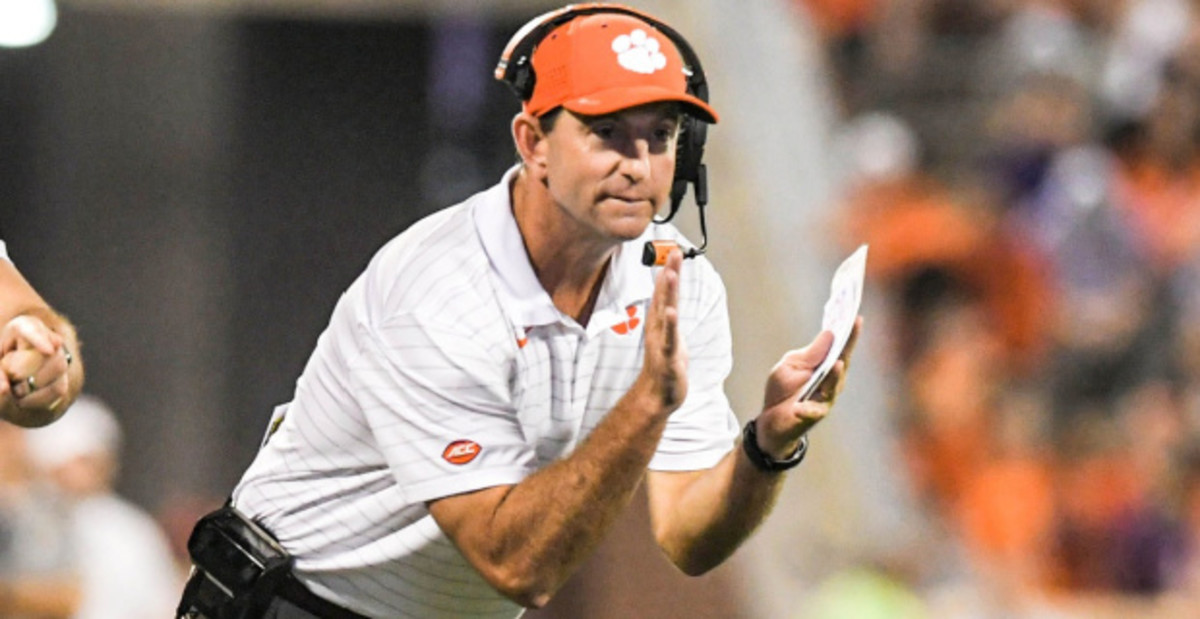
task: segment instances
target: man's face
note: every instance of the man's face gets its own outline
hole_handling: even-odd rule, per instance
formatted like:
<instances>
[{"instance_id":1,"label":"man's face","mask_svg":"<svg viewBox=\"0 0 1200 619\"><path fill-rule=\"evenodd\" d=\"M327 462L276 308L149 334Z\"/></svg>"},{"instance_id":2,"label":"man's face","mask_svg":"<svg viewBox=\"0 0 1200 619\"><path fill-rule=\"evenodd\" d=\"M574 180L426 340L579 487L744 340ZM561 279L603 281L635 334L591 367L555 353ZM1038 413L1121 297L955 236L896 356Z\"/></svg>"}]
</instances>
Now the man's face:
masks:
<instances>
[{"instance_id":1,"label":"man's face","mask_svg":"<svg viewBox=\"0 0 1200 619\"><path fill-rule=\"evenodd\" d=\"M595 238L622 241L636 238L643 232L659 209L668 199L674 173L677 137L680 117L678 107L672 104L649 104L601 116L580 116L563 109L547 137L547 186L559 208Z\"/></svg>"}]
</instances>

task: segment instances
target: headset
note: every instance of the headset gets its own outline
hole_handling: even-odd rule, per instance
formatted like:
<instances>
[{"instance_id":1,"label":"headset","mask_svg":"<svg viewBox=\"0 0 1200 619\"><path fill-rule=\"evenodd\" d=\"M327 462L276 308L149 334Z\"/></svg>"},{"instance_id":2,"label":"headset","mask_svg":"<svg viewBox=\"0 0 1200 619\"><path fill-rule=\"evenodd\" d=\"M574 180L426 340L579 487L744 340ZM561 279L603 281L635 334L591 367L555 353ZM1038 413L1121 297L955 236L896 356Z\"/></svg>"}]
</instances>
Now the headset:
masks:
<instances>
[{"instance_id":1,"label":"headset","mask_svg":"<svg viewBox=\"0 0 1200 619\"><path fill-rule=\"evenodd\" d=\"M643 12L613 3L596 2L569 5L531 20L515 33L502 54L494 74L497 79L506 83L522 102L532 97L536 80L531 61L532 55L538 44L556 28L578 17L598 13L612 13L628 15L645 22L668 38L678 50L683 60L688 93L708 103L707 82L698 56L683 36L670 26ZM704 209L708 202L707 169L702 160L706 141L707 123L684 113L677 145L675 172L670 194L671 206L667 217L653 220L659 224L671 221L677 212L690 184L694 187L694 197L698 210L702 245L682 251L685 258L693 258L704 253L707 246L707 234ZM646 244L642 262L648 266L663 264L670 249L678 245L672 242L652 241Z\"/></svg>"}]
</instances>

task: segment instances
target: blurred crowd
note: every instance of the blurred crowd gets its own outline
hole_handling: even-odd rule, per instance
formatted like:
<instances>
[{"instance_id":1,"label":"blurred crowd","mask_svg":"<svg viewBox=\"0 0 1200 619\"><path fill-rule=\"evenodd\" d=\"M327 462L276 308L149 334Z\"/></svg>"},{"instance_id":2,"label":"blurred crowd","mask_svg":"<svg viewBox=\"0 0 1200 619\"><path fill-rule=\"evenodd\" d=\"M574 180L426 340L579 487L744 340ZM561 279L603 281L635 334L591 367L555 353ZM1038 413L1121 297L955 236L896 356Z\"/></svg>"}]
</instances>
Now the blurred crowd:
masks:
<instances>
[{"instance_id":1,"label":"blurred crowd","mask_svg":"<svg viewBox=\"0 0 1200 619\"><path fill-rule=\"evenodd\" d=\"M1195 616L1200 605L1200 2L1188 0L798 0L817 25L837 83L844 126L839 134L844 190L837 214L846 248L871 243L868 289L886 298L887 316L874 321L874 334L887 339L890 370L900 393L891 410L908 478L925 521L923 540L907 557L881 557L871 576L898 588L890 616Z\"/></svg>"},{"instance_id":2,"label":"blurred crowd","mask_svg":"<svg viewBox=\"0 0 1200 619\"><path fill-rule=\"evenodd\" d=\"M174 552L159 522L139 507L119 496L114 489L118 474L122 433L116 415L96 397L81 395L68 414L48 427L29 430L0 422L0 617L19 619L158 619L171 616L188 567L180 554Z\"/></svg>"}]
</instances>

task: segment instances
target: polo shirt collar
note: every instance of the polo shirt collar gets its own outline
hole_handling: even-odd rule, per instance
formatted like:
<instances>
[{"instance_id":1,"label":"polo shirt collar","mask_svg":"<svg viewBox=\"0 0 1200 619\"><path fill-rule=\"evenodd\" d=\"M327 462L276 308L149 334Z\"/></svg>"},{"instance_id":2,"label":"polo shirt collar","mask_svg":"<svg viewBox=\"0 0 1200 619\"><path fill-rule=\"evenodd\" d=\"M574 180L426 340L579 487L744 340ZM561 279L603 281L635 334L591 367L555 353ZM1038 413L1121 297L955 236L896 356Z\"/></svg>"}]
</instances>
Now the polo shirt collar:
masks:
<instances>
[{"instance_id":1,"label":"polo shirt collar","mask_svg":"<svg viewBox=\"0 0 1200 619\"><path fill-rule=\"evenodd\" d=\"M474 218L477 232L497 278L501 302L512 319L521 327L541 326L570 320L554 306L550 297L536 277L513 213L510 187L521 165L516 165L506 172L499 183L486 191L474 206ZM652 298L655 269L644 267L640 261L641 247L651 236L653 226L649 226L642 237L619 246L611 261L589 323L589 333L627 319L626 308Z\"/></svg>"}]
</instances>

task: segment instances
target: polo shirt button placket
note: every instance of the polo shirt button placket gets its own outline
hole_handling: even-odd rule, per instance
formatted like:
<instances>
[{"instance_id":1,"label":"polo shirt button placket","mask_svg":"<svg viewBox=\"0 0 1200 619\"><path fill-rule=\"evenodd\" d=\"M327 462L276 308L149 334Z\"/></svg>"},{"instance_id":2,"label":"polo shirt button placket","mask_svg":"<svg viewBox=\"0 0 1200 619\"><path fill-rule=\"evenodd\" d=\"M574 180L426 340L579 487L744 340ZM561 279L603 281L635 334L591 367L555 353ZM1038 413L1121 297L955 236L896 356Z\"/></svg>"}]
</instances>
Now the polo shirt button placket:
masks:
<instances>
[{"instance_id":1,"label":"polo shirt button placket","mask_svg":"<svg viewBox=\"0 0 1200 619\"><path fill-rule=\"evenodd\" d=\"M597 346L593 345L598 339L584 335L579 341L577 346L574 365L575 380L572 401L572 407L577 419L584 420L589 395L592 390L592 380L595 370L597 355Z\"/></svg>"}]
</instances>

